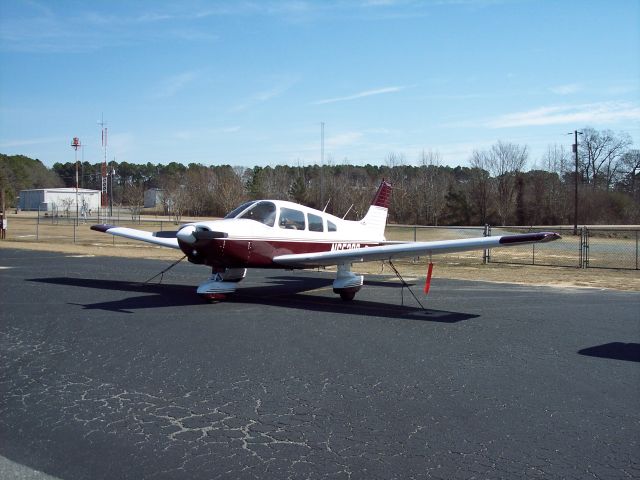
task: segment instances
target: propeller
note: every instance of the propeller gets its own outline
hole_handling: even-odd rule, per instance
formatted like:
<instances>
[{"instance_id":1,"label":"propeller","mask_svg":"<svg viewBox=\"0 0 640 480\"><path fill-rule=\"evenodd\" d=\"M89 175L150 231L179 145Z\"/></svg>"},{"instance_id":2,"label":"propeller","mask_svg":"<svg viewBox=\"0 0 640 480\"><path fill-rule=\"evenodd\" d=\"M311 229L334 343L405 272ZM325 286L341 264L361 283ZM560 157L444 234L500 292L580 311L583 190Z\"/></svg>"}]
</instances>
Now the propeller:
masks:
<instances>
[{"instance_id":1,"label":"propeller","mask_svg":"<svg viewBox=\"0 0 640 480\"><path fill-rule=\"evenodd\" d=\"M212 231L203 229L199 230L193 225L186 225L177 232L176 237L180 240L188 244L192 245L200 241L208 241L220 238L225 238L229 235L225 232Z\"/></svg>"}]
</instances>

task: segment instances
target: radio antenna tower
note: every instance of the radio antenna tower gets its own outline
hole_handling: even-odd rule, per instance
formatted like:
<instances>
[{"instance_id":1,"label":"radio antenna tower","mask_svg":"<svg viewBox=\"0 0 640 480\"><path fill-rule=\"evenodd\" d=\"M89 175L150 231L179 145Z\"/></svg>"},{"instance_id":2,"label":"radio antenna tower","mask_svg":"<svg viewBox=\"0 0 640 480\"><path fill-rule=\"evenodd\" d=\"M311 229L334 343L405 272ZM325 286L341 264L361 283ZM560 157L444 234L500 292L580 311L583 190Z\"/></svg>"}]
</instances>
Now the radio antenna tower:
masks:
<instances>
[{"instance_id":1,"label":"radio antenna tower","mask_svg":"<svg viewBox=\"0 0 640 480\"><path fill-rule=\"evenodd\" d=\"M109 203L108 194L108 184L107 161L106 162L107 154L107 133L106 122L104 121L103 114L101 114L101 121L97 124L101 126L102 132L102 144L104 156L101 171L101 206L106 213L106 209Z\"/></svg>"}]
</instances>

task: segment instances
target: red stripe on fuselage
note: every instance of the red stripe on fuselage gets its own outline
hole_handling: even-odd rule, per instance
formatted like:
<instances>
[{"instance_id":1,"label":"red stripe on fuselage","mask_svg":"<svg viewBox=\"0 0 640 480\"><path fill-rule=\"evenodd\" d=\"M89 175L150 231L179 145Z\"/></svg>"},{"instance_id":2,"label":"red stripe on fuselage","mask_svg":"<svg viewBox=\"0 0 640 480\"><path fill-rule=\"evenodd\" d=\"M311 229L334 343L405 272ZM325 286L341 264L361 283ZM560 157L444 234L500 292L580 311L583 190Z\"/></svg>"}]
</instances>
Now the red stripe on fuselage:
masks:
<instances>
[{"instance_id":1,"label":"red stripe on fuselage","mask_svg":"<svg viewBox=\"0 0 640 480\"><path fill-rule=\"evenodd\" d=\"M274 257L283 255L326 252L333 250L347 250L352 248L374 246L380 245L380 243L339 241L304 241L252 239L241 239L226 238L207 241L205 245L189 245L181 241L178 242L182 250L193 263L201 263L218 268L283 268L282 266L273 262Z\"/></svg>"}]
</instances>

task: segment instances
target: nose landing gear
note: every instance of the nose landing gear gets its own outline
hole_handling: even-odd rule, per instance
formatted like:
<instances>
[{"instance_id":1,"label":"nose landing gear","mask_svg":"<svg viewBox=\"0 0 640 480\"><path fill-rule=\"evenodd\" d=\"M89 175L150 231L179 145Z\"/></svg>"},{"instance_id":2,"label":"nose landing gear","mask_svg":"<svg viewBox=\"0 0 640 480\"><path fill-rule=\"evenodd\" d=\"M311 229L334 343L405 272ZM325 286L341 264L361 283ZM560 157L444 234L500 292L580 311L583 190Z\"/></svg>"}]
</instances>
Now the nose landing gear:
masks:
<instances>
[{"instance_id":1,"label":"nose landing gear","mask_svg":"<svg viewBox=\"0 0 640 480\"><path fill-rule=\"evenodd\" d=\"M198 286L197 290L197 294L207 301L212 302L217 302L226 299L227 295L234 293L237 287L238 282L245 278L246 274L246 269L225 269L222 271L217 271L214 269L209 279Z\"/></svg>"}]
</instances>

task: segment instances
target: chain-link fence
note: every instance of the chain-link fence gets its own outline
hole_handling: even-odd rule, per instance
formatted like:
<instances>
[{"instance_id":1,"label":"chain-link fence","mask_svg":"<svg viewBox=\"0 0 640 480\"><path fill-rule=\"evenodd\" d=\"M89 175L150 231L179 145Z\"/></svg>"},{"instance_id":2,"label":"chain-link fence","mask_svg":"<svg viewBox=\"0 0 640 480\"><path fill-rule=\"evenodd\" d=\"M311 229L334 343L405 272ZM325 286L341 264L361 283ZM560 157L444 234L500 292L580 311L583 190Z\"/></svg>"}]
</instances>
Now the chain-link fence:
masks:
<instances>
[{"instance_id":1,"label":"chain-link fence","mask_svg":"<svg viewBox=\"0 0 640 480\"><path fill-rule=\"evenodd\" d=\"M7 240L32 242L63 243L74 243L87 245L126 244L141 246L141 242L113 236L91 230L90 225L101 223L107 223L150 231L177 230L177 225L173 221L166 219L156 219L152 218L136 220L132 220L125 217L97 218L81 218L58 216L38 216L20 214L8 216Z\"/></svg>"},{"instance_id":2,"label":"chain-link fence","mask_svg":"<svg viewBox=\"0 0 640 480\"><path fill-rule=\"evenodd\" d=\"M640 229L625 227L581 227L575 236L572 228L552 227L446 227L387 225L386 239L401 241L431 241L545 231L554 231L561 235L562 239L547 243L447 254L437 256L441 261L464 264L497 263L576 267L587 268L640 269ZM56 217L22 213L8 216L7 240L55 243L74 243L90 245L112 244L117 245L131 244L140 247L142 243L89 230L89 226L98 222L98 218ZM179 226L172 220L162 217L133 220L123 215L105 219L100 217L99 222L110 223L150 231L176 230Z\"/></svg>"},{"instance_id":3,"label":"chain-link fence","mask_svg":"<svg viewBox=\"0 0 640 480\"><path fill-rule=\"evenodd\" d=\"M483 236L552 231L560 234L562 238L553 242L493 249L484 251L475 251L444 255L440 258L450 262L470 262L499 263L590 268L630 269L635 270L640 269L640 229L625 227L582 227L578 229L577 235L573 235L573 228L553 227L443 227L399 226L389 225L387 229L387 239L392 240L419 241L442 240Z\"/></svg>"}]
</instances>

